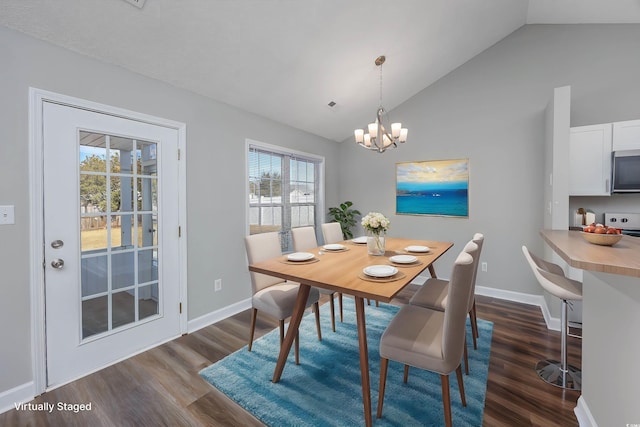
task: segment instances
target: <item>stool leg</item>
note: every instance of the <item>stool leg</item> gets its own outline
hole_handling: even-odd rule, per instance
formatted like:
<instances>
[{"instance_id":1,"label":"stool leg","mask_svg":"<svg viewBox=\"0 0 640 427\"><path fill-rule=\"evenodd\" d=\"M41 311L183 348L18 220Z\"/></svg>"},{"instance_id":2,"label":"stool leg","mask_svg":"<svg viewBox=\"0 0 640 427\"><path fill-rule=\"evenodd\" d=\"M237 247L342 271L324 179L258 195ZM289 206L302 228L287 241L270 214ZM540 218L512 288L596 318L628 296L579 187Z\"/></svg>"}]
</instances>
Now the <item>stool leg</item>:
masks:
<instances>
[{"instance_id":1,"label":"stool leg","mask_svg":"<svg viewBox=\"0 0 640 427\"><path fill-rule=\"evenodd\" d=\"M568 304L566 300L562 300L561 317L561 354L560 361L554 360L544 360L537 363L536 370L539 376L545 381L555 386L567 389L581 390L581 370L573 366L568 364L567 343L568 309Z\"/></svg>"}]
</instances>

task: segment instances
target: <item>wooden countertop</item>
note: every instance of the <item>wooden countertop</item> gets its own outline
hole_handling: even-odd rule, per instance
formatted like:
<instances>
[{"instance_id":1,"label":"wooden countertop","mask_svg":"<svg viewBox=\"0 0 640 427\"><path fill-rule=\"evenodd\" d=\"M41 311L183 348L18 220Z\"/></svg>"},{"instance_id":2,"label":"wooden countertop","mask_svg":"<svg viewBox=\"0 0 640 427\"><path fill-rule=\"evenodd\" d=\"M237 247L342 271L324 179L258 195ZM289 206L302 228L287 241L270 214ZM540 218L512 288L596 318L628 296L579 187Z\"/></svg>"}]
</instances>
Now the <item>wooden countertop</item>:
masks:
<instances>
[{"instance_id":1,"label":"wooden countertop","mask_svg":"<svg viewBox=\"0 0 640 427\"><path fill-rule=\"evenodd\" d=\"M589 243L580 235L582 231L556 230L545 230L540 232L543 239L572 267L586 270L637 277L640 277L640 237L623 236L621 240L612 246L602 246Z\"/></svg>"}]
</instances>

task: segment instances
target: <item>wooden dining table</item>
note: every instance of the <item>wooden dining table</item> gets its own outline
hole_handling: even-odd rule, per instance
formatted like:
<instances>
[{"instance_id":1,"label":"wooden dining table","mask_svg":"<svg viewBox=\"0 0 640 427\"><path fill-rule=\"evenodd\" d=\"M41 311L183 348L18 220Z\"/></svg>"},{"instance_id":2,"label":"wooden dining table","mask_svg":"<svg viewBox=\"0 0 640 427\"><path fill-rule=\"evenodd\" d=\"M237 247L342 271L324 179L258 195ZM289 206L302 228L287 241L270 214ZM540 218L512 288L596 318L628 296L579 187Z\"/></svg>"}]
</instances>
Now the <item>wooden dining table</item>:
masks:
<instances>
[{"instance_id":1,"label":"wooden dining table","mask_svg":"<svg viewBox=\"0 0 640 427\"><path fill-rule=\"evenodd\" d=\"M428 269L432 277L436 277L433 263L454 245L446 242L400 238L386 238L385 252L384 256L376 256L368 255L367 244L357 244L350 240L341 242L345 249L333 251L319 247L306 251L314 255L314 259L303 261L289 261L286 255L249 265L249 270L255 272L277 277L300 283L298 294L285 339L282 344L272 380L275 383L279 381L302 319L311 287L322 288L354 296L355 302L359 347L365 426L372 426L370 386L364 298L388 303L423 270ZM383 278L370 277L364 274L362 269L373 265L394 265L398 271L394 276ZM395 264L389 258L400 254L410 254L418 258L416 262L409 264ZM405 248L410 246L427 246L429 251L421 253L408 253Z\"/></svg>"}]
</instances>

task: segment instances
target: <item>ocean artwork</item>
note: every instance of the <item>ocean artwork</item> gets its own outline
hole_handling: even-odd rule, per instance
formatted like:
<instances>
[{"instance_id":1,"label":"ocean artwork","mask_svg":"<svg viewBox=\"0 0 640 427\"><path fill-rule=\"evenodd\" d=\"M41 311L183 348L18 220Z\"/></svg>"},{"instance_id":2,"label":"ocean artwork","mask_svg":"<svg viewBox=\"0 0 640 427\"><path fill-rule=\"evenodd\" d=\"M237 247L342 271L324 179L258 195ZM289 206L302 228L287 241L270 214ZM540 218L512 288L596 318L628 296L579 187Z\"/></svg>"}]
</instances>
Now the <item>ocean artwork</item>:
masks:
<instances>
[{"instance_id":1,"label":"ocean artwork","mask_svg":"<svg viewBox=\"0 0 640 427\"><path fill-rule=\"evenodd\" d=\"M449 216L460 217L469 217L468 199L469 177L469 159L456 159L454 160L441 160L397 163L396 168L396 214Z\"/></svg>"}]
</instances>

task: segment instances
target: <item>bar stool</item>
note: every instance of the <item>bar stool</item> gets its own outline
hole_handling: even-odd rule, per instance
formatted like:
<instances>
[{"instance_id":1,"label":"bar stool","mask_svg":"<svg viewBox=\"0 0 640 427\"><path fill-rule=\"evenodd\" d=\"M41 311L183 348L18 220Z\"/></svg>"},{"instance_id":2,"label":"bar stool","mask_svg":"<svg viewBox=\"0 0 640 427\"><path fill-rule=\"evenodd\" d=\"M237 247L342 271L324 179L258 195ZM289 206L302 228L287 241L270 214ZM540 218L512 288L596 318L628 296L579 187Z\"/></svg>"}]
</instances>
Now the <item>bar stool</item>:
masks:
<instances>
[{"instance_id":1,"label":"bar stool","mask_svg":"<svg viewBox=\"0 0 640 427\"><path fill-rule=\"evenodd\" d=\"M536 370L539 376L548 383L566 389L581 390L581 370L571 365L567 362L568 308L568 301L582 300L582 283L566 277L561 267L540 258L531 253L526 246L522 246L522 250L537 280L545 290L562 300L561 319L562 334L561 339L561 360L543 360L537 363Z\"/></svg>"}]
</instances>

